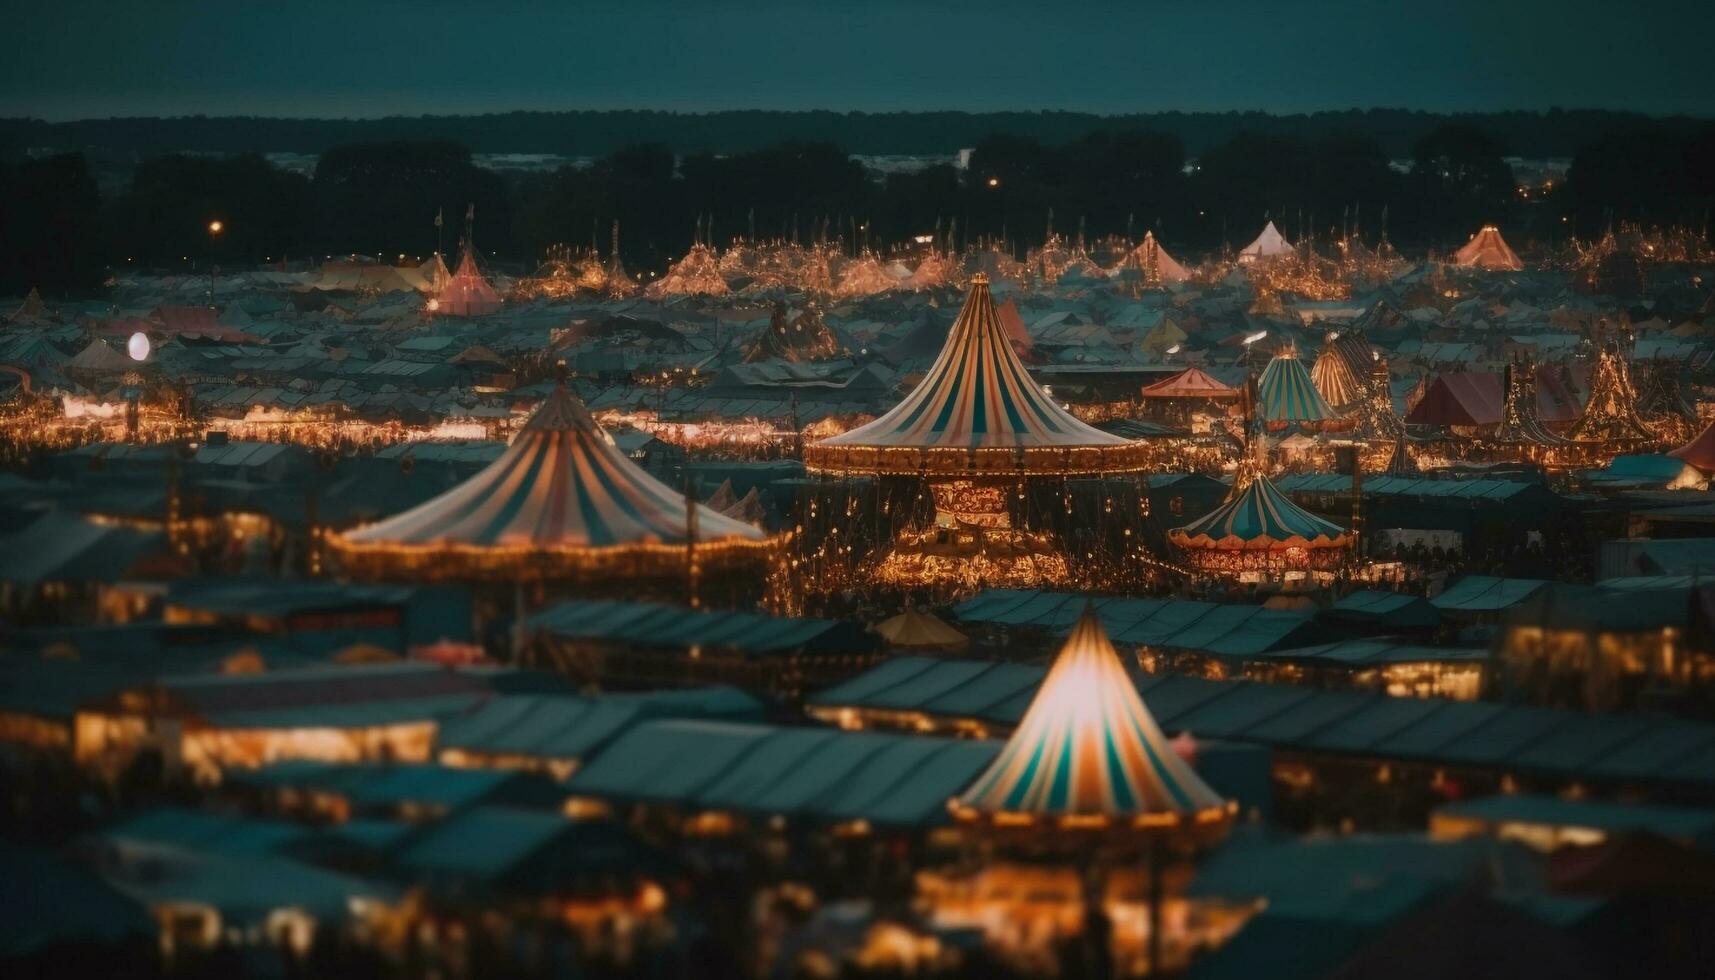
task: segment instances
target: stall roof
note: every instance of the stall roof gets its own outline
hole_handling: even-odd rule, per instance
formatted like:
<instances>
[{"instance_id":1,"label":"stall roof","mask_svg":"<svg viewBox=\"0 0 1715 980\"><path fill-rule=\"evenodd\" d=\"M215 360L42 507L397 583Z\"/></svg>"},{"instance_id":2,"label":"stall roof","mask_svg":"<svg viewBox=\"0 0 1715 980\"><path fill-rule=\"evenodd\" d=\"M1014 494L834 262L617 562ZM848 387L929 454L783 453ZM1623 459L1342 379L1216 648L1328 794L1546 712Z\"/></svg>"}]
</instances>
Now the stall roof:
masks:
<instances>
[{"instance_id":1,"label":"stall roof","mask_svg":"<svg viewBox=\"0 0 1715 980\"><path fill-rule=\"evenodd\" d=\"M732 649L748 655L780 654L800 650L831 654L867 651L877 645L877 638L856 624L841 621L776 617L758 613L702 611L665 604L611 600L572 600L559 603L529 618L529 628L560 637L663 648L699 647Z\"/></svg>"},{"instance_id":2,"label":"stall roof","mask_svg":"<svg viewBox=\"0 0 1715 980\"><path fill-rule=\"evenodd\" d=\"M477 672L451 670L432 664L404 662L316 668L233 675L186 675L161 679L155 683L183 710L213 728L284 729L293 728L359 728L432 720L466 710L494 692L489 678Z\"/></svg>"},{"instance_id":3,"label":"stall roof","mask_svg":"<svg viewBox=\"0 0 1715 980\"><path fill-rule=\"evenodd\" d=\"M1510 499L1524 493L1546 492L1541 484L1516 480L1484 479L1459 480L1384 476L1373 476L1364 480L1361 491L1366 495L1381 496L1411 496L1427 498L1451 498L1494 501ZM1287 493L1345 493L1351 490L1352 477L1340 474L1300 473L1283 476L1275 481L1278 488Z\"/></svg>"},{"instance_id":4,"label":"stall roof","mask_svg":"<svg viewBox=\"0 0 1715 980\"><path fill-rule=\"evenodd\" d=\"M1518 705L1411 698L1240 681L1216 681L1182 675L1144 675L1135 679L1146 705L1166 730L1273 747L1572 776L1587 776L1715 787L1715 726L1641 715L1596 715ZM901 657L808 698L808 705L826 711L847 708L917 713L945 721L970 720L1003 727L1017 724L1047 668L958 658Z\"/></svg>"},{"instance_id":5,"label":"stall roof","mask_svg":"<svg viewBox=\"0 0 1715 980\"><path fill-rule=\"evenodd\" d=\"M736 689L723 687L689 691L578 697L558 695L518 695L493 698L469 714L442 723L437 742L438 747L504 755L518 755L549 759L580 760L637 722L654 717L697 717L760 718L763 703Z\"/></svg>"},{"instance_id":6,"label":"stall roof","mask_svg":"<svg viewBox=\"0 0 1715 980\"><path fill-rule=\"evenodd\" d=\"M1444 612L1496 612L1513 607L1531 596L1548 584L1548 580L1507 578L1481 575L1467 575L1454 582L1442 593L1431 600L1431 604Z\"/></svg>"},{"instance_id":7,"label":"stall roof","mask_svg":"<svg viewBox=\"0 0 1715 980\"><path fill-rule=\"evenodd\" d=\"M1423 629L1438 626L1441 621L1440 611L1423 598L1409 594L1374 590L1358 590L1339 599L1320 615L1325 619L1393 629Z\"/></svg>"},{"instance_id":8,"label":"stall roof","mask_svg":"<svg viewBox=\"0 0 1715 980\"><path fill-rule=\"evenodd\" d=\"M998 752L1001 743L814 728L791 728L709 721L661 720L635 726L598 754L569 781L568 788L578 794L629 801L662 803L827 821L865 820L878 826L925 826L947 819L946 802L967 786Z\"/></svg>"},{"instance_id":9,"label":"stall roof","mask_svg":"<svg viewBox=\"0 0 1715 980\"><path fill-rule=\"evenodd\" d=\"M1406 663L1434 663L1479 662L1488 659L1489 652L1483 648L1440 647L1421 644L1402 643L1387 639L1355 639L1313 646L1272 651L1256 656L1260 660L1307 663L1324 666L1347 667L1364 667Z\"/></svg>"},{"instance_id":10,"label":"stall roof","mask_svg":"<svg viewBox=\"0 0 1715 980\"><path fill-rule=\"evenodd\" d=\"M1447 804L1437 808L1434 814L1492 823L1520 823L1550 826L1588 828L1612 833L1646 831L1667 837L1715 844L1715 811L1685 807L1586 800L1568 800L1553 796L1504 794Z\"/></svg>"},{"instance_id":11,"label":"stall roof","mask_svg":"<svg viewBox=\"0 0 1715 980\"><path fill-rule=\"evenodd\" d=\"M1307 610L1275 610L1256 605L1232 604L1170 599L1124 598L1089 598L1081 595L1023 590L991 589L955 606L954 614L961 622L1044 628L1057 633L1070 629L1087 601L1092 603L1115 645L1140 645L1240 657L1295 645L1304 645L1330 638L1327 630L1314 622Z\"/></svg>"}]
</instances>

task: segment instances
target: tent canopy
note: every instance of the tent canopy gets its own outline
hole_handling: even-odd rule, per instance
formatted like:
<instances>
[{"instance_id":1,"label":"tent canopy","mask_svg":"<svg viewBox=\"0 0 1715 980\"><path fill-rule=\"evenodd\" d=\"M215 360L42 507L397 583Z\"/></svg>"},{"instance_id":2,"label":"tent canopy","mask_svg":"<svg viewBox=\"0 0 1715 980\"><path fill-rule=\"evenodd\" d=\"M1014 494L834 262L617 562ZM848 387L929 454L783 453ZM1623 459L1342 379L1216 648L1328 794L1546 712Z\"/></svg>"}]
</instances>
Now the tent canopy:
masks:
<instances>
[{"instance_id":1,"label":"tent canopy","mask_svg":"<svg viewBox=\"0 0 1715 980\"><path fill-rule=\"evenodd\" d=\"M959 799L957 806L966 815L1028 814L1037 816L1166 817L1202 820L1220 817L1227 805L1171 747L1131 681L1092 607L1087 605L1021 721L995 761Z\"/></svg>"}]
</instances>

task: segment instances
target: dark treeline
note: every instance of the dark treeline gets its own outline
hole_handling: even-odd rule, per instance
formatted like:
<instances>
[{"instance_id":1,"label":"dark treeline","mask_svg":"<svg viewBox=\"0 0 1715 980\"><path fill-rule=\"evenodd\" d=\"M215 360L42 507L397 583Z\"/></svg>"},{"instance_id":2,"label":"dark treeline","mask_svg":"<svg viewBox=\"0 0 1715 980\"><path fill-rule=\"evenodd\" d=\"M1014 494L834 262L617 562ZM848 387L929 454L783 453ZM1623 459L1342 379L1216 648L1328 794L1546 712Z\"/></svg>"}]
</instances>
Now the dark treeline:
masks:
<instances>
[{"instance_id":1,"label":"dark treeline","mask_svg":"<svg viewBox=\"0 0 1715 980\"><path fill-rule=\"evenodd\" d=\"M701 223L718 245L736 237L830 239L882 247L956 224L959 243L1005 236L1017 253L1042 241L1052 212L1057 232L1138 237L1147 229L1187 256L1245 243L1269 217L1291 237L1331 238L1345 227L1374 242L1384 230L1403 249L1450 249L1486 222L1497 222L1519 245L1563 243L1572 233L1591 238L1618 221L1707 228L1715 191L1715 128L1650 127L1602 135L1576 152L1568 180L1522 193L1502 138L1483 128L1451 123L1419 136L1400 168L1376 137L1339 132L1303 137L1245 131L1204 149L1193 167L1182 139L1164 131L1099 129L1058 145L1008 134L975 139L968 170L943 164L877 179L834 142L787 142L737 154L678 153L661 143L626 145L589 165L546 172L500 172L475 165L468 147L449 141L388 141L337 146L322 154L312 178L278 169L258 155L169 155L140 162L129 185L103 200L81 154L65 154L0 165L0 292L91 288L112 267L183 269L212 262L238 266L356 252L384 257L455 249L467 206L475 205L477 242L485 257L528 268L554 243L606 245L609 223L622 222L622 257L632 269L659 269L684 252ZM226 231L216 239L206 229L218 217Z\"/></svg>"},{"instance_id":2,"label":"dark treeline","mask_svg":"<svg viewBox=\"0 0 1715 980\"><path fill-rule=\"evenodd\" d=\"M1307 140L1337 134L1371 137L1391 159L1406 158L1420 139L1444 125L1472 126L1497 134L1514 154L1530 157L1566 157L1606 133L1652 126L1683 134L1701 126L1702 121L1678 117L1655 120L1640 114L1597 110L1447 114L1382 108L1286 115L1251 112L1162 112L1103 116L1076 112L926 112L744 111L681 113L650 111L515 112L469 116L404 116L365 120L240 117L112 118L52 123L30 119L0 120L0 154L33 149L100 151L148 157L178 152L320 152L355 142L450 140L480 153L539 153L595 157L637 144L662 143L684 154L750 152L789 141L836 143L852 154L948 155L997 133L1058 146L1096 130L1147 130L1173 135L1193 157L1243 132Z\"/></svg>"}]
</instances>

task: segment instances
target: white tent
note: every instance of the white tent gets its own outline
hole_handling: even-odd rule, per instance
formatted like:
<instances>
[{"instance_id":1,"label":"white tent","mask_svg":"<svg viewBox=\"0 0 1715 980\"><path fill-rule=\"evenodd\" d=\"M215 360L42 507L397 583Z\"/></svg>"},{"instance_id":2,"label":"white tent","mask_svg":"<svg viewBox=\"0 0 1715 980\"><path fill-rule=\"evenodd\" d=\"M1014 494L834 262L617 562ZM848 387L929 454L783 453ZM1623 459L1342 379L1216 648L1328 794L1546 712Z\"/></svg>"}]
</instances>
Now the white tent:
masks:
<instances>
[{"instance_id":1,"label":"white tent","mask_svg":"<svg viewBox=\"0 0 1715 980\"><path fill-rule=\"evenodd\" d=\"M1247 264L1288 254L1292 251L1292 246L1281 234L1271 219L1254 241L1238 252L1238 262Z\"/></svg>"}]
</instances>

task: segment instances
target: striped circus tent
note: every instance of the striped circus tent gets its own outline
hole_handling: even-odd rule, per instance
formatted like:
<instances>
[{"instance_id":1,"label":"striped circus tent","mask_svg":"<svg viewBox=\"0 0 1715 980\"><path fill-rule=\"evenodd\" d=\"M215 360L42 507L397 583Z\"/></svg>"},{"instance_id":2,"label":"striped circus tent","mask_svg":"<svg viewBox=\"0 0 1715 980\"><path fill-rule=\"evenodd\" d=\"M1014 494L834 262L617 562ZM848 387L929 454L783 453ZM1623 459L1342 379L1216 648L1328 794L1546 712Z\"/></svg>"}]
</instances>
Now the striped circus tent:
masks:
<instances>
[{"instance_id":1,"label":"striped circus tent","mask_svg":"<svg viewBox=\"0 0 1715 980\"><path fill-rule=\"evenodd\" d=\"M1145 465L1145 447L1082 423L1053 400L1029 375L998 315L985 274L973 275L967 299L937 358L920 384L892 410L865 425L806 447L806 465L813 471L915 474L1006 475L1022 473L1091 473L1135 470Z\"/></svg>"},{"instance_id":2,"label":"striped circus tent","mask_svg":"<svg viewBox=\"0 0 1715 980\"><path fill-rule=\"evenodd\" d=\"M1222 556L1237 557L1244 567L1281 564L1293 552L1304 553L1306 567L1320 567L1337 560L1340 552L1352 543L1348 531L1307 511L1291 501L1264 474L1258 474L1212 512L1189 525L1169 531L1168 541L1185 551L1191 564L1203 566L1218 564Z\"/></svg>"},{"instance_id":3,"label":"striped circus tent","mask_svg":"<svg viewBox=\"0 0 1715 980\"><path fill-rule=\"evenodd\" d=\"M1239 389L1224 383L1198 368L1193 366L1171 377L1142 388L1140 394L1147 398L1236 399L1242 394Z\"/></svg>"},{"instance_id":4,"label":"striped circus tent","mask_svg":"<svg viewBox=\"0 0 1715 980\"><path fill-rule=\"evenodd\" d=\"M1257 386L1257 410L1262 420L1272 428L1281 428L1293 423L1322 423L1337 420L1338 414L1328 403L1292 348L1281 349L1264 369Z\"/></svg>"},{"instance_id":5,"label":"striped circus tent","mask_svg":"<svg viewBox=\"0 0 1715 980\"><path fill-rule=\"evenodd\" d=\"M378 572L397 565L435 577L463 577L468 573L502 574L522 568L550 577L607 576L633 569L640 574L668 573L685 567L693 538L698 564L710 569L734 558L765 558L773 542L759 529L697 504L692 520L685 498L644 472L614 446L563 383L556 387L500 457L474 476L446 492L396 516L329 538L334 551L354 570Z\"/></svg>"},{"instance_id":6,"label":"striped circus tent","mask_svg":"<svg viewBox=\"0 0 1715 980\"><path fill-rule=\"evenodd\" d=\"M1364 378L1357 373L1360 366L1353 364L1352 350L1337 337L1331 337L1318 355L1310 373L1314 385L1329 405L1344 408L1360 403L1367 396Z\"/></svg>"},{"instance_id":7,"label":"striped circus tent","mask_svg":"<svg viewBox=\"0 0 1715 980\"><path fill-rule=\"evenodd\" d=\"M1142 700L1091 606L1086 607L1011 738L987 770L951 806L956 816L968 820L989 819L1000 825L1056 821L1068 827L1171 827L1188 823L1223 828L1233 809L1173 749Z\"/></svg>"}]
</instances>

